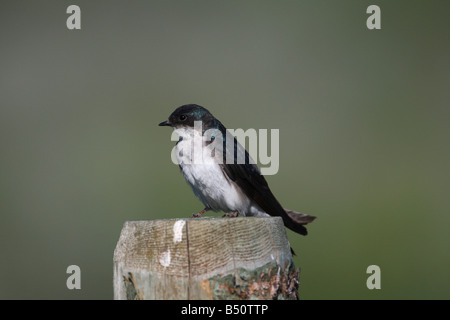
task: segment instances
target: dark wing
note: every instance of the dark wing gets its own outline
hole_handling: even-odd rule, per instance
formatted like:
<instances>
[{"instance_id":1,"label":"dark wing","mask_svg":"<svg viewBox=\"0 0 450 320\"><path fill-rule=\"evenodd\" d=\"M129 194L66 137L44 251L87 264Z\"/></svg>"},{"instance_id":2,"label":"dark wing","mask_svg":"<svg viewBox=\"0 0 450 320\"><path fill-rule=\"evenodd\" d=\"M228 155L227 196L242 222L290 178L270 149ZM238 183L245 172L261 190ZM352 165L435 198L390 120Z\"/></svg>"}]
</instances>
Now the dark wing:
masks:
<instances>
[{"instance_id":1,"label":"dark wing","mask_svg":"<svg viewBox=\"0 0 450 320\"><path fill-rule=\"evenodd\" d=\"M251 199L255 201L262 210L272 216L278 216L282 217L285 226L297 233L305 235L307 234L306 228L301 224L294 222L289 216L272 193L266 180L253 160L239 142L230 134L227 135L228 139L233 139L234 142L226 146L226 139L224 136L224 149L228 152L233 152L234 156L234 163L226 162L226 156L223 152L223 164L221 164L222 169L227 176L240 187L243 192Z\"/></svg>"}]
</instances>

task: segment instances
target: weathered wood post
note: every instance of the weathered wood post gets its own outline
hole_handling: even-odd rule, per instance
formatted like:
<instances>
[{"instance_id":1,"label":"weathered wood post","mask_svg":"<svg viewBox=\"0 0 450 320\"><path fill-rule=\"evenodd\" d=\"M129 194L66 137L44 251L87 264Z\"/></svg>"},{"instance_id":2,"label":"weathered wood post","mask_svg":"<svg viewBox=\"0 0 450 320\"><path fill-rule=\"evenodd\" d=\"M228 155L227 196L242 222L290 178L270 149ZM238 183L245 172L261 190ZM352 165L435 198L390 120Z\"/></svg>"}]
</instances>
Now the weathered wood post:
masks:
<instances>
[{"instance_id":1,"label":"weathered wood post","mask_svg":"<svg viewBox=\"0 0 450 320\"><path fill-rule=\"evenodd\" d=\"M240 217L236 218L208 218L132 221L125 222L114 253L114 299L298 299L298 278L299 274L294 265L283 222L280 217L270 218Z\"/></svg>"}]
</instances>

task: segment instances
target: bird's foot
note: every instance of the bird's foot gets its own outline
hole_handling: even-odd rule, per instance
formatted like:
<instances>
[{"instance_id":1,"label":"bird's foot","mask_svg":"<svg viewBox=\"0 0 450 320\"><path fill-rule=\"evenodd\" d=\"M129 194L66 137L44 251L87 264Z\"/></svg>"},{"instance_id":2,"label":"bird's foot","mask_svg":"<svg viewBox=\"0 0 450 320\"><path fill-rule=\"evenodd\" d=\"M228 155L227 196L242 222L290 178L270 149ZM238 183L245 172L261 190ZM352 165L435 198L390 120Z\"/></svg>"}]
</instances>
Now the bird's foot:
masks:
<instances>
[{"instance_id":1,"label":"bird's foot","mask_svg":"<svg viewBox=\"0 0 450 320\"><path fill-rule=\"evenodd\" d=\"M237 211L236 211L232 213L227 213L222 216L222 217L233 218L237 217L239 216L239 212Z\"/></svg>"},{"instance_id":2,"label":"bird's foot","mask_svg":"<svg viewBox=\"0 0 450 320\"><path fill-rule=\"evenodd\" d=\"M201 211L195 214L192 214L191 218L201 218L203 214L208 210L206 208Z\"/></svg>"}]
</instances>

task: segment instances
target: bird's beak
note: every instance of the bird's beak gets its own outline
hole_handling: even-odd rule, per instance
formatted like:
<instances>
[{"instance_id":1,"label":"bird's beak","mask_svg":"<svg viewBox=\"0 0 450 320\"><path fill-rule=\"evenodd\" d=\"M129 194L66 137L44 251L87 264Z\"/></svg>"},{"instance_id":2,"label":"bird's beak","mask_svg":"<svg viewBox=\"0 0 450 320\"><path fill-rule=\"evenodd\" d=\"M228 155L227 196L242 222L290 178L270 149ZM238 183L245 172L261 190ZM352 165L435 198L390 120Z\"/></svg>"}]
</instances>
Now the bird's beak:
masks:
<instances>
[{"instance_id":1,"label":"bird's beak","mask_svg":"<svg viewBox=\"0 0 450 320\"><path fill-rule=\"evenodd\" d=\"M164 121L160 123L159 122L159 126L171 126L171 123L167 120L165 121Z\"/></svg>"}]
</instances>

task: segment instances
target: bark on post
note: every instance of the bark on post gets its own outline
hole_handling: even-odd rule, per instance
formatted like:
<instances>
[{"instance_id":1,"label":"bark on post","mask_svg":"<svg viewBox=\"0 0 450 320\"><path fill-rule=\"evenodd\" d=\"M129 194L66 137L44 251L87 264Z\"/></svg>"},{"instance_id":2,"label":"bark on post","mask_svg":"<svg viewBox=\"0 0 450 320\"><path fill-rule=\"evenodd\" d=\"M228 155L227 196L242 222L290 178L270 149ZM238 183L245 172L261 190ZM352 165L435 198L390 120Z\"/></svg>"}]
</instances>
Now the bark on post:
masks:
<instances>
[{"instance_id":1,"label":"bark on post","mask_svg":"<svg viewBox=\"0 0 450 320\"><path fill-rule=\"evenodd\" d=\"M294 265L283 222L280 217L268 218L240 217L236 218L209 218L132 221L125 222L114 253L114 299L298 299L298 280L299 274Z\"/></svg>"}]
</instances>

